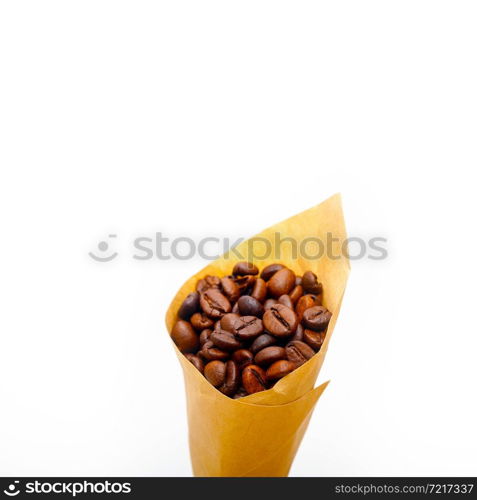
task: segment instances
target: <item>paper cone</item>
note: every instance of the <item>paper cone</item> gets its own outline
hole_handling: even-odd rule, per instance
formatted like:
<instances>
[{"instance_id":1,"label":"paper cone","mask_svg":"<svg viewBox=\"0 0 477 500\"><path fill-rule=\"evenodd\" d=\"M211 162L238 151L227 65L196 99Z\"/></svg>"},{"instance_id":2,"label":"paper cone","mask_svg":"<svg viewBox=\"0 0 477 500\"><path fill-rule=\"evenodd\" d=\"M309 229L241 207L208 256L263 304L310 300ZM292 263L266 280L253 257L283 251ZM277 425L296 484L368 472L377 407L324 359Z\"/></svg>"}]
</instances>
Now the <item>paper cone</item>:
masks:
<instances>
[{"instance_id":1,"label":"paper cone","mask_svg":"<svg viewBox=\"0 0 477 500\"><path fill-rule=\"evenodd\" d=\"M173 300L166 314L166 323L169 334L177 318L177 312L184 298L195 289L197 281L208 274L223 276L230 274L235 263L242 260L253 260L260 269L273 262L281 262L299 275L308 270L313 271L323 285L323 303L333 314L321 351L302 366L276 383L273 388L236 400L226 397L211 385L176 348L176 352L183 368L186 388L190 449L194 475L199 476L286 476L310 419L312 411L326 384L313 389L324 359L338 316L349 272L349 261L343 253L346 235L340 195L334 195L323 203L275 225L241 244L236 248L239 256L232 252L214 261L188 280L181 288ZM329 248L318 259L315 252L307 258L299 251L294 256L292 245L284 243L277 248L277 233L282 241L290 237L299 244L314 238L326 244L333 237ZM264 255L269 252L266 258L256 258Z\"/></svg>"}]
</instances>

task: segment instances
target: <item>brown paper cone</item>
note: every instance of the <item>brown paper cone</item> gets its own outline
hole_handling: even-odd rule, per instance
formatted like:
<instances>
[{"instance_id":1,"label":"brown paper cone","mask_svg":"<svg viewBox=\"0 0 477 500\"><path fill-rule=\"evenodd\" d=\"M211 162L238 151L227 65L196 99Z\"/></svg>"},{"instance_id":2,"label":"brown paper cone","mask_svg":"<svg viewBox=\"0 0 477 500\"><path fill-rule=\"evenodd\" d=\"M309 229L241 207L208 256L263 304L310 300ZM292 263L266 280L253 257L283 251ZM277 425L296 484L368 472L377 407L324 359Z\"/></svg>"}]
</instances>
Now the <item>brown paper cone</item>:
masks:
<instances>
[{"instance_id":1,"label":"brown paper cone","mask_svg":"<svg viewBox=\"0 0 477 500\"><path fill-rule=\"evenodd\" d=\"M253 260L261 268L273 262L281 262L299 274L311 269L323 284L323 303L333 314L324 343L319 353L301 367L282 379L271 389L236 400L226 397L213 387L206 380L176 348L177 354L184 372L187 397L190 449L194 475L199 476L286 476L310 419L312 411L326 384L313 389L324 359L338 316L349 272L349 261L343 253L346 235L340 195L334 195L323 203L275 225L237 246L237 256L232 252L214 261L188 280L181 288L173 300L166 314L166 323L169 334L177 318L177 312L184 298L194 289L198 280L208 274L224 276L230 273L235 263L241 260ZM284 243L277 245L277 233L282 241L291 238L299 244L308 241L308 259L299 250L295 256L291 244ZM318 258L309 238L315 238L326 245L331 235L333 239L323 255ZM268 252L267 258L262 258Z\"/></svg>"}]
</instances>

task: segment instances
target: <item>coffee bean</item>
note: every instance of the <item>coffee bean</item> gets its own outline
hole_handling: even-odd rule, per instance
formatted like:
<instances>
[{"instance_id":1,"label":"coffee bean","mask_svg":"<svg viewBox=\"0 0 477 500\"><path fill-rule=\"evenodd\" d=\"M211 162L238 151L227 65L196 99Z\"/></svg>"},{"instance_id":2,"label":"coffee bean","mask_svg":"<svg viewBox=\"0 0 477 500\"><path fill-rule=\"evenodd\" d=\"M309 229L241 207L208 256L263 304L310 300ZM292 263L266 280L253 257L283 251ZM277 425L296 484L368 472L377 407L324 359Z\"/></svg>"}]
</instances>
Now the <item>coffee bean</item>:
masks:
<instances>
[{"instance_id":1,"label":"coffee bean","mask_svg":"<svg viewBox=\"0 0 477 500\"><path fill-rule=\"evenodd\" d=\"M304 311L308 309L317 305L315 296L307 294L308 295L303 295L298 301L295 308L296 313L298 317L299 321L301 321Z\"/></svg>"},{"instance_id":2,"label":"coffee bean","mask_svg":"<svg viewBox=\"0 0 477 500\"><path fill-rule=\"evenodd\" d=\"M252 353L256 353L262 349L271 345L272 345L276 344L277 340L276 338L271 335L267 334L262 334L254 340L251 346L250 345L250 350Z\"/></svg>"},{"instance_id":3,"label":"coffee bean","mask_svg":"<svg viewBox=\"0 0 477 500\"><path fill-rule=\"evenodd\" d=\"M299 341L292 341L287 344L285 349L288 360L292 362L297 366L301 366L303 364L315 354L313 350L310 346L303 342Z\"/></svg>"},{"instance_id":4,"label":"coffee bean","mask_svg":"<svg viewBox=\"0 0 477 500\"><path fill-rule=\"evenodd\" d=\"M251 364L252 364L254 356L253 356L252 352L247 349L239 349L233 353L232 358L237 364L240 370Z\"/></svg>"},{"instance_id":5,"label":"coffee bean","mask_svg":"<svg viewBox=\"0 0 477 500\"><path fill-rule=\"evenodd\" d=\"M307 293L316 294L320 294L322 291L322 285L318 282L317 277L313 272L308 271L303 274L302 280L302 284L304 289Z\"/></svg>"},{"instance_id":6,"label":"coffee bean","mask_svg":"<svg viewBox=\"0 0 477 500\"><path fill-rule=\"evenodd\" d=\"M199 338L201 348L209 339L212 332L212 330L207 328L201 331Z\"/></svg>"},{"instance_id":7,"label":"coffee bean","mask_svg":"<svg viewBox=\"0 0 477 500\"><path fill-rule=\"evenodd\" d=\"M224 362L215 360L206 364L204 371L204 375L207 380L215 387L219 387L223 385L225 381L226 371L226 366Z\"/></svg>"},{"instance_id":8,"label":"coffee bean","mask_svg":"<svg viewBox=\"0 0 477 500\"><path fill-rule=\"evenodd\" d=\"M297 318L293 310L281 304L276 304L270 309L266 311L263 317L263 324L266 330L271 334L277 337L284 337L289 336L294 333L298 324Z\"/></svg>"},{"instance_id":9,"label":"coffee bean","mask_svg":"<svg viewBox=\"0 0 477 500\"><path fill-rule=\"evenodd\" d=\"M214 345L212 341L209 340L204 344L198 354L204 359L209 361L216 360L225 360L229 358L229 353L218 348Z\"/></svg>"},{"instance_id":10,"label":"coffee bean","mask_svg":"<svg viewBox=\"0 0 477 500\"><path fill-rule=\"evenodd\" d=\"M203 373L204 369L204 363L202 359L198 356L193 354L187 353L189 354L185 354L185 356L194 366L199 372Z\"/></svg>"},{"instance_id":11,"label":"coffee bean","mask_svg":"<svg viewBox=\"0 0 477 500\"><path fill-rule=\"evenodd\" d=\"M238 367L236 363L232 360L228 360L226 363L225 378L224 383L218 388L222 393L230 397L234 395L238 389L240 382L240 375Z\"/></svg>"},{"instance_id":12,"label":"coffee bean","mask_svg":"<svg viewBox=\"0 0 477 500\"><path fill-rule=\"evenodd\" d=\"M283 295L278 298L278 303L282 304L291 309L293 309L293 304L291 299L289 295Z\"/></svg>"},{"instance_id":13,"label":"coffee bean","mask_svg":"<svg viewBox=\"0 0 477 500\"><path fill-rule=\"evenodd\" d=\"M264 304L264 310L266 310L270 309L273 305L277 304L279 302L275 299L267 299Z\"/></svg>"},{"instance_id":14,"label":"coffee bean","mask_svg":"<svg viewBox=\"0 0 477 500\"><path fill-rule=\"evenodd\" d=\"M178 314L179 318L185 320L189 320L192 315L198 311L199 307L199 292L193 292L188 294L182 303L179 309Z\"/></svg>"},{"instance_id":15,"label":"coffee bean","mask_svg":"<svg viewBox=\"0 0 477 500\"><path fill-rule=\"evenodd\" d=\"M295 285L296 286L301 286L302 284L302 277L300 276L296 276Z\"/></svg>"},{"instance_id":16,"label":"coffee bean","mask_svg":"<svg viewBox=\"0 0 477 500\"><path fill-rule=\"evenodd\" d=\"M250 275L245 275L247 276L236 277L234 280L237 285L239 288L240 293L243 294L249 295L253 289L256 280L256 276Z\"/></svg>"},{"instance_id":17,"label":"coffee bean","mask_svg":"<svg viewBox=\"0 0 477 500\"><path fill-rule=\"evenodd\" d=\"M225 351L233 351L241 348L242 346L241 342L237 340L233 334L220 329L219 331L213 331L210 337L210 339L214 344L218 348Z\"/></svg>"},{"instance_id":18,"label":"coffee bean","mask_svg":"<svg viewBox=\"0 0 477 500\"><path fill-rule=\"evenodd\" d=\"M196 290L200 293L202 293L211 288L219 288L220 284L220 280L221 279L216 276L207 275L206 277L198 281L196 288Z\"/></svg>"},{"instance_id":19,"label":"coffee bean","mask_svg":"<svg viewBox=\"0 0 477 500\"><path fill-rule=\"evenodd\" d=\"M304 331L303 339L314 351L318 352L321 348L326 336L326 331L322 331L318 332L312 330L306 329Z\"/></svg>"},{"instance_id":20,"label":"coffee bean","mask_svg":"<svg viewBox=\"0 0 477 500\"><path fill-rule=\"evenodd\" d=\"M326 329L331 318L332 314L325 307L321 306L315 306L306 310L303 314L303 324L305 327L315 331L320 331Z\"/></svg>"},{"instance_id":21,"label":"coffee bean","mask_svg":"<svg viewBox=\"0 0 477 500\"><path fill-rule=\"evenodd\" d=\"M236 276L253 275L257 275L259 271L257 267L251 263L249 262L238 262L234 267L232 273L232 274Z\"/></svg>"},{"instance_id":22,"label":"coffee bean","mask_svg":"<svg viewBox=\"0 0 477 500\"><path fill-rule=\"evenodd\" d=\"M200 331L204 330L202 329L210 328L214 326L214 324L213 320L203 313L199 312L197 312L191 316L190 321L195 330Z\"/></svg>"},{"instance_id":23,"label":"coffee bean","mask_svg":"<svg viewBox=\"0 0 477 500\"><path fill-rule=\"evenodd\" d=\"M229 277L225 277L221 279L222 290L224 294L229 300L231 302L235 302L240 296L240 291L239 287L233 279Z\"/></svg>"},{"instance_id":24,"label":"coffee bean","mask_svg":"<svg viewBox=\"0 0 477 500\"><path fill-rule=\"evenodd\" d=\"M245 367L242 373L242 383L244 387L248 394L252 394L258 392L266 390L267 380L266 374L264 370L260 367L256 365L250 365Z\"/></svg>"},{"instance_id":25,"label":"coffee bean","mask_svg":"<svg viewBox=\"0 0 477 500\"><path fill-rule=\"evenodd\" d=\"M201 294L200 301L200 305L205 313L212 318L220 318L226 313L230 312L232 308L229 301L218 289L214 288L210 288Z\"/></svg>"},{"instance_id":26,"label":"coffee bean","mask_svg":"<svg viewBox=\"0 0 477 500\"><path fill-rule=\"evenodd\" d=\"M234 334L236 333L234 322L240 318L239 314L232 313L228 313L223 316L220 321L220 327L221 329Z\"/></svg>"},{"instance_id":27,"label":"coffee bean","mask_svg":"<svg viewBox=\"0 0 477 500\"><path fill-rule=\"evenodd\" d=\"M251 296L247 295L243 295L243 296L239 298L237 302L240 313L240 315L245 316L253 316L262 317L264 309L261 303L256 299Z\"/></svg>"},{"instance_id":28,"label":"coffee bean","mask_svg":"<svg viewBox=\"0 0 477 500\"><path fill-rule=\"evenodd\" d=\"M258 318L254 316L242 316L238 319L234 321L234 332L240 340L244 340L244 341L253 339L260 335L263 331L263 326L262 321Z\"/></svg>"},{"instance_id":29,"label":"coffee bean","mask_svg":"<svg viewBox=\"0 0 477 500\"><path fill-rule=\"evenodd\" d=\"M303 339L304 328L303 327L299 322L296 329L296 330L292 337L290 338L290 342L293 341L302 341Z\"/></svg>"},{"instance_id":30,"label":"coffee bean","mask_svg":"<svg viewBox=\"0 0 477 500\"><path fill-rule=\"evenodd\" d=\"M244 388L242 387L240 387L233 397L233 399L239 399L244 397L248 395L248 394Z\"/></svg>"},{"instance_id":31,"label":"coffee bean","mask_svg":"<svg viewBox=\"0 0 477 500\"><path fill-rule=\"evenodd\" d=\"M261 274L260 276L263 280L267 281L278 271L284 268L284 266L280 264L270 264L263 269Z\"/></svg>"},{"instance_id":32,"label":"coffee bean","mask_svg":"<svg viewBox=\"0 0 477 500\"><path fill-rule=\"evenodd\" d=\"M286 359L286 352L283 347L275 346L271 346L263 349L256 354L254 359L255 363L261 366L267 366L277 361L282 359Z\"/></svg>"},{"instance_id":33,"label":"coffee bean","mask_svg":"<svg viewBox=\"0 0 477 500\"><path fill-rule=\"evenodd\" d=\"M235 315L239 316L240 312L239 310L238 303L236 302L233 307L231 312Z\"/></svg>"},{"instance_id":34,"label":"coffee bean","mask_svg":"<svg viewBox=\"0 0 477 500\"><path fill-rule=\"evenodd\" d=\"M287 268L285 268L276 272L270 279L268 283L268 288L269 292L273 297L277 298L282 295L287 294L294 288L296 276L295 276L294 272Z\"/></svg>"},{"instance_id":35,"label":"coffee bean","mask_svg":"<svg viewBox=\"0 0 477 500\"><path fill-rule=\"evenodd\" d=\"M191 324L184 320L178 320L172 329L171 333L171 337L174 342L178 348L182 353L191 353L196 352L199 347L199 336L194 330Z\"/></svg>"},{"instance_id":36,"label":"coffee bean","mask_svg":"<svg viewBox=\"0 0 477 500\"><path fill-rule=\"evenodd\" d=\"M267 369L266 374L267 379L272 381L280 379L292 372L296 367L294 363L288 360L279 360L274 363Z\"/></svg>"},{"instance_id":37,"label":"coffee bean","mask_svg":"<svg viewBox=\"0 0 477 500\"><path fill-rule=\"evenodd\" d=\"M294 306L303 294L304 293L303 288L301 285L296 285L292 290L289 295L290 298Z\"/></svg>"},{"instance_id":38,"label":"coffee bean","mask_svg":"<svg viewBox=\"0 0 477 500\"><path fill-rule=\"evenodd\" d=\"M263 279L259 278L255 281L251 295L252 297L260 302L262 302L266 299L267 291L267 287L266 283Z\"/></svg>"}]
</instances>

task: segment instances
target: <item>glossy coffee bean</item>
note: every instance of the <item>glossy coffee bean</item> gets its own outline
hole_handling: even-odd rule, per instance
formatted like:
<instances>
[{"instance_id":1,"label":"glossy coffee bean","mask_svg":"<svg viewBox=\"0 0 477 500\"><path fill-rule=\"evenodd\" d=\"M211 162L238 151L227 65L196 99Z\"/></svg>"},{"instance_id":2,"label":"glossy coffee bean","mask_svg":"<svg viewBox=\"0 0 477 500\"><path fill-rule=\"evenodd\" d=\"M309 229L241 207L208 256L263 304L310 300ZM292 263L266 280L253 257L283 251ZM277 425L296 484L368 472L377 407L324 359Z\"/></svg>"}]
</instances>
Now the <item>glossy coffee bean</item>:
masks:
<instances>
[{"instance_id":1,"label":"glossy coffee bean","mask_svg":"<svg viewBox=\"0 0 477 500\"><path fill-rule=\"evenodd\" d=\"M307 328L316 331L320 331L326 329L328 325L332 315L325 307L321 306L315 306L308 309L303 313L303 325Z\"/></svg>"},{"instance_id":2,"label":"glossy coffee bean","mask_svg":"<svg viewBox=\"0 0 477 500\"><path fill-rule=\"evenodd\" d=\"M232 351L242 348L242 343L231 333L227 332L223 330L218 330L220 331L214 330L210 336L210 340L212 341L215 346L224 351Z\"/></svg>"},{"instance_id":3,"label":"glossy coffee bean","mask_svg":"<svg viewBox=\"0 0 477 500\"><path fill-rule=\"evenodd\" d=\"M278 271L284 268L284 266L280 264L276 263L278 264L271 264L265 267L262 271L260 276L263 280L267 281Z\"/></svg>"},{"instance_id":4,"label":"glossy coffee bean","mask_svg":"<svg viewBox=\"0 0 477 500\"><path fill-rule=\"evenodd\" d=\"M299 299L303 296L304 291L302 286L300 285L295 285L295 286L289 294L289 296L293 304L295 305Z\"/></svg>"},{"instance_id":5,"label":"glossy coffee bean","mask_svg":"<svg viewBox=\"0 0 477 500\"><path fill-rule=\"evenodd\" d=\"M274 381L282 378L292 372L296 367L294 363L288 360L279 360L274 363L267 369L266 374L267 380Z\"/></svg>"},{"instance_id":6,"label":"glossy coffee bean","mask_svg":"<svg viewBox=\"0 0 477 500\"><path fill-rule=\"evenodd\" d=\"M304 289L306 293L316 294L320 294L322 291L322 285L318 281L317 277L312 271L308 271L303 274L302 280L302 284Z\"/></svg>"},{"instance_id":7,"label":"glossy coffee bean","mask_svg":"<svg viewBox=\"0 0 477 500\"><path fill-rule=\"evenodd\" d=\"M208 317L214 318L218 318L222 317L225 313L231 312L232 307L229 300L216 288L210 288L201 294L200 299L200 305L203 310Z\"/></svg>"},{"instance_id":8,"label":"glossy coffee bean","mask_svg":"<svg viewBox=\"0 0 477 500\"><path fill-rule=\"evenodd\" d=\"M234 322L234 332L239 339L245 341L251 340L259 336L263 331L263 325L262 320L254 316L242 316Z\"/></svg>"},{"instance_id":9,"label":"glossy coffee bean","mask_svg":"<svg viewBox=\"0 0 477 500\"><path fill-rule=\"evenodd\" d=\"M306 329L304 331L303 339L314 351L318 352L321 348L326 336L326 331L322 331L318 332L312 330Z\"/></svg>"},{"instance_id":10,"label":"glossy coffee bean","mask_svg":"<svg viewBox=\"0 0 477 500\"><path fill-rule=\"evenodd\" d=\"M299 322L296 329L296 330L292 337L291 336L290 341L297 341L295 340L302 341L303 339L304 329L302 325Z\"/></svg>"},{"instance_id":11,"label":"glossy coffee bean","mask_svg":"<svg viewBox=\"0 0 477 500\"><path fill-rule=\"evenodd\" d=\"M260 367L256 365L249 365L243 370L242 375L242 384L248 394L252 394L258 392L266 390L267 386L267 377L265 371Z\"/></svg>"},{"instance_id":12,"label":"glossy coffee bean","mask_svg":"<svg viewBox=\"0 0 477 500\"><path fill-rule=\"evenodd\" d=\"M204 375L207 380L215 387L219 387L223 385L225 381L226 371L226 364L221 361L215 360L206 364L204 370Z\"/></svg>"},{"instance_id":13,"label":"glossy coffee bean","mask_svg":"<svg viewBox=\"0 0 477 500\"><path fill-rule=\"evenodd\" d=\"M301 321L304 311L318 304L316 304L316 299L314 295L306 294L308 295L303 295L298 301L295 307L295 310L298 317L299 321Z\"/></svg>"},{"instance_id":14,"label":"glossy coffee bean","mask_svg":"<svg viewBox=\"0 0 477 500\"><path fill-rule=\"evenodd\" d=\"M199 280L196 286L196 290L200 293L202 293L211 288L219 288L220 284L220 280L217 276L213 276L209 275L203 278L204 279Z\"/></svg>"},{"instance_id":15,"label":"glossy coffee bean","mask_svg":"<svg viewBox=\"0 0 477 500\"><path fill-rule=\"evenodd\" d=\"M242 316L251 316L262 317L264 309L262 304L256 299L251 296L247 295L243 295L243 296L239 298L237 302L241 317Z\"/></svg>"},{"instance_id":16,"label":"glossy coffee bean","mask_svg":"<svg viewBox=\"0 0 477 500\"><path fill-rule=\"evenodd\" d=\"M199 347L199 336L194 330L191 324L184 320L178 320L172 329L171 333L171 337L174 342L178 348L182 353L191 353L196 352Z\"/></svg>"},{"instance_id":17,"label":"glossy coffee bean","mask_svg":"<svg viewBox=\"0 0 477 500\"><path fill-rule=\"evenodd\" d=\"M284 305L289 308L292 309L294 308L293 303L289 295L283 295L278 298L278 303Z\"/></svg>"},{"instance_id":18,"label":"glossy coffee bean","mask_svg":"<svg viewBox=\"0 0 477 500\"><path fill-rule=\"evenodd\" d=\"M293 310L281 304L277 304L265 312L263 318L263 324L267 332L277 337L286 337L292 335L295 331L298 324L297 317Z\"/></svg>"},{"instance_id":19,"label":"glossy coffee bean","mask_svg":"<svg viewBox=\"0 0 477 500\"><path fill-rule=\"evenodd\" d=\"M288 343L285 349L287 359L295 364L297 367L300 366L313 357L315 353L311 347L305 343L300 341L292 341Z\"/></svg>"},{"instance_id":20,"label":"glossy coffee bean","mask_svg":"<svg viewBox=\"0 0 477 500\"><path fill-rule=\"evenodd\" d=\"M268 310L269 309L274 305L278 303L279 302L275 299L267 299L264 303L264 310Z\"/></svg>"},{"instance_id":21,"label":"glossy coffee bean","mask_svg":"<svg viewBox=\"0 0 477 500\"><path fill-rule=\"evenodd\" d=\"M240 382L240 375L238 367L236 363L232 360L228 360L226 363L225 375L225 379L223 383L219 388L220 391L227 396L231 397L237 392Z\"/></svg>"},{"instance_id":22,"label":"glossy coffee bean","mask_svg":"<svg viewBox=\"0 0 477 500\"><path fill-rule=\"evenodd\" d=\"M191 316L190 321L195 330L200 331L204 329L211 328L214 326L214 321L204 314L205 313L198 312Z\"/></svg>"},{"instance_id":23,"label":"glossy coffee bean","mask_svg":"<svg viewBox=\"0 0 477 500\"><path fill-rule=\"evenodd\" d=\"M254 356L253 356L252 352L247 349L239 349L233 353L232 358L237 364L237 365L241 371L242 370L247 366L253 363Z\"/></svg>"},{"instance_id":24,"label":"glossy coffee bean","mask_svg":"<svg viewBox=\"0 0 477 500\"><path fill-rule=\"evenodd\" d=\"M287 358L286 351L283 347L275 346L271 346L263 349L256 354L254 360L257 365L264 366L268 366L276 361L281 360Z\"/></svg>"},{"instance_id":25,"label":"glossy coffee bean","mask_svg":"<svg viewBox=\"0 0 477 500\"><path fill-rule=\"evenodd\" d=\"M179 318L185 320L189 320L192 315L198 311L199 307L199 292L193 292L188 294L182 303L179 309L178 314Z\"/></svg>"},{"instance_id":26,"label":"glossy coffee bean","mask_svg":"<svg viewBox=\"0 0 477 500\"><path fill-rule=\"evenodd\" d=\"M266 299L267 291L267 287L266 282L262 279L260 278L256 279L256 280L251 293L251 296L255 299L262 303Z\"/></svg>"},{"instance_id":27,"label":"glossy coffee bean","mask_svg":"<svg viewBox=\"0 0 477 500\"><path fill-rule=\"evenodd\" d=\"M240 296L240 291L239 287L233 279L229 277L225 277L221 279L221 284L223 292L230 302L235 302Z\"/></svg>"},{"instance_id":28,"label":"glossy coffee bean","mask_svg":"<svg viewBox=\"0 0 477 500\"><path fill-rule=\"evenodd\" d=\"M257 267L251 263L247 262L243 261L245 262L239 262L235 265L233 269L232 274L236 276L253 275L257 275L259 271Z\"/></svg>"},{"instance_id":29,"label":"glossy coffee bean","mask_svg":"<svg viewBox=\"0 0 477 500\"><path fill-rule=\"evenodd\" d=\"M193 354L187 353L189 354L185 354L185 356L194 366L199 372L203 373L204 369L204 363L202 359L198 356Z\"/></svg>"},{"instance_id":30,"label":"glossy coffee bean","mask_svg":"<svg viewBox=\"0 0 477 500\"><path fill-rule=\"evenodd\" d=\"M273 345L277 343L277 339L271 335L267 334L262 334L254 340L250 347L250 351L253 353L256 353L262 349L269 346Z\"/></svg>"},{"instance_id":31,"label":"glossy coffee bean","mask_svg":"<svg viewBox=\"0 0 477 500\"><path fill-rule=\"evenodd\" d=\"M234 334L236 333L234 324L236 320L240 318L239 314L231 313L227 313L221 318L220 323L220 327L221 329Z\"/></svg>"},{"instance_id":32,"label":"glossy coffee bean","mask_svg":"<svg viewBox=\"0 0 477 500\"><path fill-rule=\"evenodd\" d=\"M241 294L245 294L246 295L250 294L253 289L256 280L256 276L250 275L245 275L247 276L236 277L234 280L237 285L239 288Z\"/></svg>"},{"instance_id":33,"label":"glossy coffee bean","mask_svg":"<svg viewBox=\"0 0 477 500\"><path fill-rule=\"evenodd\" d=\"M229 358L229 353L220 349L214 345L212 341L209 340L204 344L198 354L204 359L209 361L216 360L225 360Z\"/></svg>"},{"instance_id":34,"label":"glossy coffee bean","mask_svg":"<svg viewBox=\"0 0 477 500\"><path fill-rule=\"evenodd\" d=\"M212 331L212 330L208 328L201 331L199 338L200 346L202 347L210 338Z\"/></svg>"},{"instance_id":35,"label":"glossy coffee bean","mask_svg":"<svg viewBox=\"0 0 477 500\"><path fill-rule=\"evenodd\" d=\"M287 294L294 288L296 276L295 276L294 272L287 268L285 268L278 271L272 276L268 282L268 289L273 298L277 298L283 295Z\"/></svg>"}]
</instances>

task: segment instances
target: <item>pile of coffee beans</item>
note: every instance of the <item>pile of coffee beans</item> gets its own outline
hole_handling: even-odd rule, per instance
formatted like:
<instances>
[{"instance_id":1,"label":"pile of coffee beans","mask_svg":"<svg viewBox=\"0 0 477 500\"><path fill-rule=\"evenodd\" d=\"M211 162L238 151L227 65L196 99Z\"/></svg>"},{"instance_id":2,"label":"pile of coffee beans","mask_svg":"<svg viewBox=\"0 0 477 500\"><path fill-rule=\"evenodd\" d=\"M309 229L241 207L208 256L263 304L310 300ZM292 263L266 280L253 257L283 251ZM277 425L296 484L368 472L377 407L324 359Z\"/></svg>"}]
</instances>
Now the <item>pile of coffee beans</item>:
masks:
<instances>
[{"instance_id":1,"label":"pile of coffee beans","mask_svg":"<svg viewBox=\"0 0 477 500\"><path fill-rule=\"evenodd\" d=\"M259 269L250 262L239 262L233 268L232 275L221 277L209 275L198 281L195 292L189 293L178 310L178 319L171 332L172 339L183 354L206 378L213 386L229 397L238 398L270 388L279 380L303 364L319 351L324 341L331 314L322 304L322 286L313 272L309 271L298 277L293 271L279 263L266 266L259 275Z\"/></svg>"}]
</instances>

